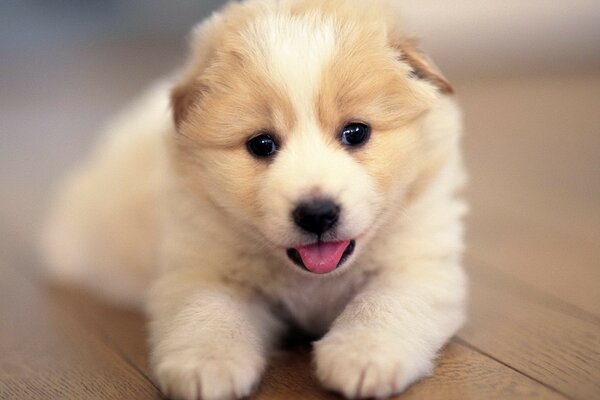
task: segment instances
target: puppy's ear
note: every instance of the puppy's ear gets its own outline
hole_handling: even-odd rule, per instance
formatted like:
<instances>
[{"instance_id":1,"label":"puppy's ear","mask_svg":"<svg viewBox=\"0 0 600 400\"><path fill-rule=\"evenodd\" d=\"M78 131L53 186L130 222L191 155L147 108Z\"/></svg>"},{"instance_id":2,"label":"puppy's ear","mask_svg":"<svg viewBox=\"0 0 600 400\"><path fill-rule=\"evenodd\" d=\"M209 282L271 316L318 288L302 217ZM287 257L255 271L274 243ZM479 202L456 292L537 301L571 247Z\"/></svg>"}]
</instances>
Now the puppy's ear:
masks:
<instances>
[{"instance_id":1,"label":"puppy's ear","mask_svg":"<svg viewBox=\"0 0 600 400\"><path fill-rule=\"evenodd\" d=\"M175 123L178 127L187 116L189 111L201 96L204 90L199 78L210 63L214 56L215 50L215 46L220 30L222 18L219 14L214 14L211 18L197 26L192 32L190 40L190 55L186 64L175 83L171 91L171 104Z\"/></svg>"},{"instance_id":2,"label":"puppy's ear","mask_svg":"<svg viewBox=\"0 0 600 400\"><path fill-rule=\"evenodd\" d=\"M441 72L429 57L418 48L416 40L412 39L403 39L393 46L400 52L400 60L405 62L410 65L415 76L420 79L427 81L431 83L438 88L441 93L448 94L453 94L454 90L450 83Z\"/></svg>"},{"instance_id":3,"label":"puppy's ear","mask_svg":"<svg viewBox=\"0 0 600 400\"><path fill-rule=\"evenodd\" d=\"M173 116L176 126L180 125L187 115L188 112L200 94L200 91L195 88L193 81L184 81L173 87L171 91L171 103Z\"/></svg>"}]
</instances>

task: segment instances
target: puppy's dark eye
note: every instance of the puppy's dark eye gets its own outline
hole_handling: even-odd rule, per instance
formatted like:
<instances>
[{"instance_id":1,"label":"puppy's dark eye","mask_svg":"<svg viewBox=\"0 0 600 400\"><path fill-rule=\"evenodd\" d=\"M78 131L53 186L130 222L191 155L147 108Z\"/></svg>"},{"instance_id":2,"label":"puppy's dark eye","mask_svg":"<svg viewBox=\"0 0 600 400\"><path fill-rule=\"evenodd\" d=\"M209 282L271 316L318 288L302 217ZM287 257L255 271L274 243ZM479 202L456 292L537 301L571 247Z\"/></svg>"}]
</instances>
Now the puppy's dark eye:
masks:
<instances>
[{"instance_id":1,"label":"puppy's dark eye","mask_svg":"<svg viewBox=\"0 0 600 400\"><path fill-rule=\"evenodd\" d=\"M271 135L267 134L262 134L251 139L247 143L247 147L250 153L257 157L264 158L270 157L274 155L278 148L278 145L276 141Z\"/></svg>"},{"instance_id":2,"label":"puppy's dark eye","mask_svg":"<svg viewBox=\"0 0 600 400\"><path fill-rule=\"evenodd\" d=\"M350 123L344 127L341 133L341 141L344 145L353 147L358 146L364 143L369 139L370 133L370 127L364 124L360 123Z\"/></svg>"}]
</instances>

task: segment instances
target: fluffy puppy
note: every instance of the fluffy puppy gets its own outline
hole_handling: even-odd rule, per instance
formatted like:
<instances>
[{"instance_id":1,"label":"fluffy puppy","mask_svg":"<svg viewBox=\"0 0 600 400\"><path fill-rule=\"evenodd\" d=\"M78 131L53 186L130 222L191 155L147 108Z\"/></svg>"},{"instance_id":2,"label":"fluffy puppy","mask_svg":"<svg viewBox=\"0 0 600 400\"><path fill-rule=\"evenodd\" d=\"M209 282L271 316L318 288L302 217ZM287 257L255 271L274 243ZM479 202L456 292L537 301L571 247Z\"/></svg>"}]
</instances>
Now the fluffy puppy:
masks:
<instances>
[{"instance_id":1,"label":"fluffy puppy","mask_svg":"<svg viewBox=\"0 0 600 400\"><path fill-rule=\"evenodd\" d=\"M139 304L149 285L146 301L150 322L151 364L158 383L167 394L180 399L221 399L247 396L257 386L275 341L290 323L321 339L313 343L316 374L324 386L352 398L385 397L403 391L408 385L431 372L436 353L463 323L466 281L461 264L463 203L455 194L464 181L459 148L460 115L448 82L402 31L395 10L382 2L342 0L250 0L229 5L200 25L193 33L189 62L175 80L160 84L116 121L94 158L67 182L45 235L51 273L61 279L84 284L113 299Z\"/></svg>"}]
</instances>

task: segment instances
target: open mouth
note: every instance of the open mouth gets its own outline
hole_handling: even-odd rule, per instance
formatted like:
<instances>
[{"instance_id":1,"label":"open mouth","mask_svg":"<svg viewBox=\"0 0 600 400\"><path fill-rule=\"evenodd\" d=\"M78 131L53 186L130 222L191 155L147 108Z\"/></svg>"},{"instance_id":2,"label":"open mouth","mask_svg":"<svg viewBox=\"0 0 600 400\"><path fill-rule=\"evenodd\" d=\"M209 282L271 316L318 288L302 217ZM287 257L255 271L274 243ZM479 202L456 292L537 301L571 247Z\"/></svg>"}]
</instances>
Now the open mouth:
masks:
<instances>
[{"instance_id":1,"label":"open mouth","mask_svg":"<svg viewBox=\"0 0 600 400\"><path fill-rule=\"evenodd\" d=\"M287 249L287 256L297 265L313 273L320 274L326 274L340 267L352 254L355 248L355 240L347 240L336 242L318 242L308 245Z\"/></svg>"}]
</instances>

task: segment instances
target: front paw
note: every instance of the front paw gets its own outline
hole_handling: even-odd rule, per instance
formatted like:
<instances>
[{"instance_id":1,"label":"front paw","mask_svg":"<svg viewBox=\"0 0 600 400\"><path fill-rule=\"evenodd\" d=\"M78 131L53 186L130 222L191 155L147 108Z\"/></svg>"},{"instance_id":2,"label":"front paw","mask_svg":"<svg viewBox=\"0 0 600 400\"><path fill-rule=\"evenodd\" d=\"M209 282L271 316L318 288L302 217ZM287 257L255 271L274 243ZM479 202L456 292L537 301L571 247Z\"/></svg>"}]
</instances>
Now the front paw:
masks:
<instances>
[{"instance_id":1,"label":"front paw","mask_svg":"<svg viewBox=\"0 0 600 400\"><path fill-rule=\"evenodd\" d=\"M266 361L262 355L250 349L241 349L239 345L234 344L230 346L222 346L182 349L168 351L154 357L154 373L163 392L172 399L191 400L214 400L237 399L250 395L257 385L264 370Z\"/></svg>"},{"instance_id":2,"label":"front paw","mask_svg":"<svg viewBox=\"0 0 600 400\"><path fill-rule=\"evenodd\" d=\"M341 393L348 398L385 398L404 391L410 384L421 378L430 374L433 366L434 352L416 348L414 344L407 343L399 336L370 332L365 329L360 331L332 332L315 344L315 359L317 376L324 386L330 389Z\"/></svg>"}]
</instances>

